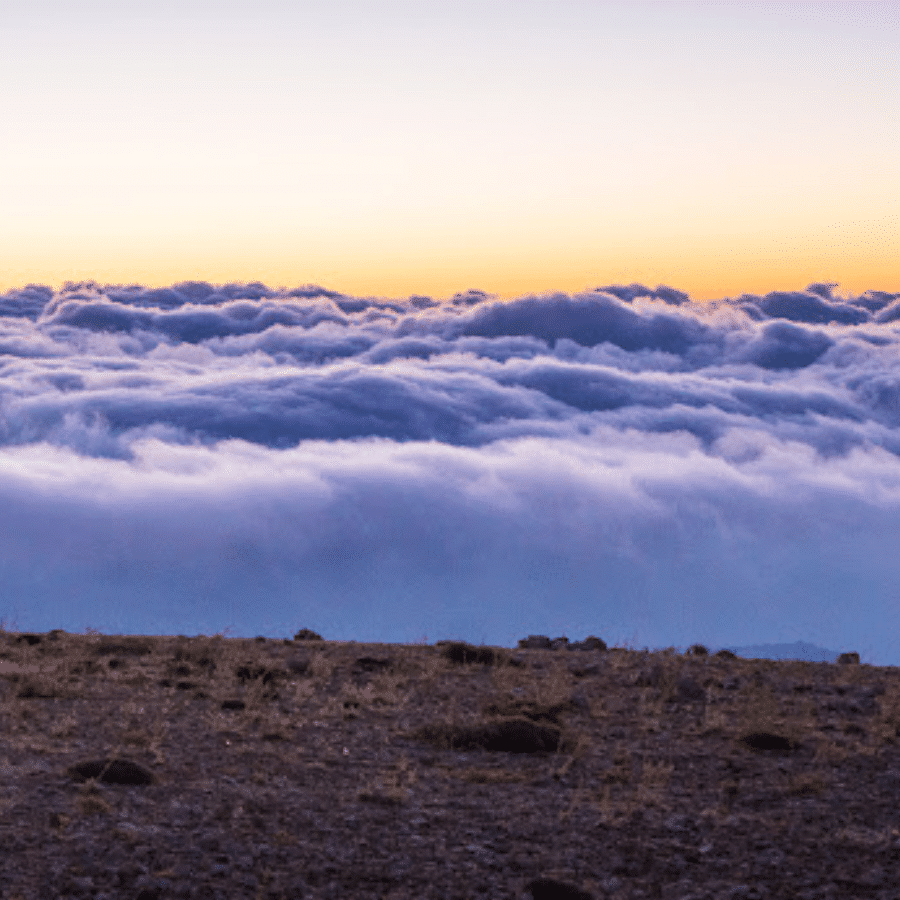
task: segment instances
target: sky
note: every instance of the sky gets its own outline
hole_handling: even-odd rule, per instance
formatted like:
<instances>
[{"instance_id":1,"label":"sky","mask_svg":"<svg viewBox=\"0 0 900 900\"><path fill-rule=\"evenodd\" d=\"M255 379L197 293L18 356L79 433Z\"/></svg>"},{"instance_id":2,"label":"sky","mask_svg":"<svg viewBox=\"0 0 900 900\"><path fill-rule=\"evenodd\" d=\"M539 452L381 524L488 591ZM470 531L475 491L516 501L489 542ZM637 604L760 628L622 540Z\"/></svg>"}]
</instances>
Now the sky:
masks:
<instances>
[{"instance_id":1,"label":"sky","mask_svg":"<svg viewBox=\"0 0 900 900\"><path fill-rule=\"evenodd\" d=\"M0 22L0 118L4 160L0 175L0 289L87 279L161 286L193 279L295 286L312 282L355 295L446 297L475 288L505 297L615 283L673 284L699 299L800 288L815 281L836 281L847 291L900 290L900 200L895 169L900 145L900 13L896 3L597 2L593 0L410 2L250 2L36 0L5 6Z\"/></svg>"},{"instance_id":2,"label":"sky","mask_svg":"<svg viewBox=\"0 0 900 900\"><path fill-rule=\"evenodd\" d=\"M0 13L0 625L30 630L289 636L306 626L333 640L409 642L454 638L510 646L527 634L595 636L638 647L804 643L900 665L900 461L900 118L897 3L505 2L104 2L34 1Z\"/></svg>"}]
</instances>

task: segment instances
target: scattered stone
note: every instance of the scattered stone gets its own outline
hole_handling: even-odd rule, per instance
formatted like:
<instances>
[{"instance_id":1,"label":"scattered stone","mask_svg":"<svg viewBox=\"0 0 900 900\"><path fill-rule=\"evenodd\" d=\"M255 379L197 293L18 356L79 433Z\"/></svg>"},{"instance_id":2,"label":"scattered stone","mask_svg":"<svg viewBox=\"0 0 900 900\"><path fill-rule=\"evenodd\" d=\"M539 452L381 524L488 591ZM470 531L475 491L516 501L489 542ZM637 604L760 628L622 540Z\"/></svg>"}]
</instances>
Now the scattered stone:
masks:
<instances>
[{"instance_id":1,"label":"scattered stone","mask_svg":"<svg viewBox=\"0 0 900 900\"><path fill-rule=\"evenodd\" d=\"M16 695L19 699L52 699L58 696L57 688L50 684L30 679L26 679L21 685Z\"/></svg>"},{"instance_id":2,"label":"scattered stone","mask_svg":"<svg viewBox=\"0 0 900 900\"><path fill-rule=\"evenodd\" d=\"M404 802L402 797L396 795L373 792L362 792L357 795L357 800L383 806L402 806Z\"/></svg>"},{"instance_id":3,"label":"scattered stone","mask_svg":"<svg viewBox=\"0 0 900 900\"><path fill-rule=\"evenodd\" d=\"M797 748L795 743L788 738L771 732L763 731L749 733L743 736L740 741L751 750L758 751L772 751L780 753L789 752Z\"/></svg>"},{"instance_id":4,"label":"scattered stone","mask_svg":"<svg viewBox=\"0 0 900 900\"><path fill-rule=\"evenodd\" d=\"M569 884L550 878L539 878L531 881L527 887L527 891L531 894L532 900L592 900L592 895Z\"/></svg>"},{"instance_id":5,"label":"scattered stone","mask_svg":"<svg viewBox=\"0 0 900 900\"><path fill-rule=\"evenodd\" d=\"M155 780L151 772L139 764L126 759L117 758L86 761L70 767L67 771L70 776L81 781L96 779L105 783L131 786L152 784Z\"/></svg>"}]
</instances>

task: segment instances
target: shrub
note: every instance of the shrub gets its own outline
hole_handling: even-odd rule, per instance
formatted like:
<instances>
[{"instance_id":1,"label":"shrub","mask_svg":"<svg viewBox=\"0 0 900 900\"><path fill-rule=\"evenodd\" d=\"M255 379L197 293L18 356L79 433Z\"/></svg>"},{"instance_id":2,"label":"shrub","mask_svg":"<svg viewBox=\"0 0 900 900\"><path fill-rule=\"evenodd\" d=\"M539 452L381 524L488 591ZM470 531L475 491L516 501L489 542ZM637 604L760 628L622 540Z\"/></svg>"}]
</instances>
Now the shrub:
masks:
<instances>
[{"instance_id":1,"label":"shrub","mask_svg":"<svg viewBox=\"0 0 900 900\"><path fill-rule=\"evenodd\" d=\"M479 663L485 665L496 665L502 663L504 656L495 648L480 646L474 646L464 642L451 641L443 644L443 656L454 664L466 664Z\"/></svg>"},{"instance_id":2,"label":"shrub","mask_svg":"<svg viewBox=\"0 0 900 900\"><path fill-rule=\"evenodd\" d=\"M418 730L414 736L418 739L449 750L472 750L479 749L494 752L521 753L555 752L560 746L560 729L521 718L516 718L470 726L460 725L448 725L426 726Z\"/></svg>"},{"instance_id":3,"label":"shrub","mask_svg":"<svg viewBox=\"0 0 900 900\"><path fill-rule=\"evenodd\" d=\"M303 628L294 635L293 640L298 641L320 641L324 639L317 633L307 628Z\"/></svg>"},{"instance_id":4,"label":"shrub","mask_svg":"<svg viewBox=\"0 0 900 900\"><path fill-rule=\"evenodd\" d=\"M608 650L606 642L602 639L593 635L589 635L581 644L585 649L589 649L601 651L604 651Z\"/></svg>"},{"instance_id":5,"label":"shrub","mask_svg":"<svg viewBox=\"0 0 900 900\"><path fill-rule=\"evenodd\" d=\"M551 640L548 636L542 635L531 635L518 641L518 647L521 649L551 649Z\"/></svg>"}]
</instances>

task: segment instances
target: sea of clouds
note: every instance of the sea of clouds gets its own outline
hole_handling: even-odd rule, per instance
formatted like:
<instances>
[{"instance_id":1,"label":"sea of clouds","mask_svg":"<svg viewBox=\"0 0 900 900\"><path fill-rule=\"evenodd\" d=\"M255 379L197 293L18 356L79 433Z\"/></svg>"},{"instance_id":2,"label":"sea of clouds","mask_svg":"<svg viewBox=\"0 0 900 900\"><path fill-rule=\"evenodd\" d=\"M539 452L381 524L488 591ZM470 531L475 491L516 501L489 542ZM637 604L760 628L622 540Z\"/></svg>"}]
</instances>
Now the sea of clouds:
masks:
<instances>
[{"instance_id":1,"label":"sea of clouds","mask_svg":"<svg viewBox=\"0 0 900 900\"><path fill-rule=\"evenodd\" d=\"M12 290L0 297L0 609L7 627L138 633L215 633L285 636L307 626L332 639L412 641L454 637L509 646L527 633L594 635L640 647L808 640L835 650L854 649L871 662L900 664L900 294L872 291L859 296L836 297L834 284L699 303L671 287L616 286L503 301L475 290L446 300L351 297L315 286L275 290L258 283L218 286L193 281L162 289L85 283Z\"/></svg>"}]
</instances>

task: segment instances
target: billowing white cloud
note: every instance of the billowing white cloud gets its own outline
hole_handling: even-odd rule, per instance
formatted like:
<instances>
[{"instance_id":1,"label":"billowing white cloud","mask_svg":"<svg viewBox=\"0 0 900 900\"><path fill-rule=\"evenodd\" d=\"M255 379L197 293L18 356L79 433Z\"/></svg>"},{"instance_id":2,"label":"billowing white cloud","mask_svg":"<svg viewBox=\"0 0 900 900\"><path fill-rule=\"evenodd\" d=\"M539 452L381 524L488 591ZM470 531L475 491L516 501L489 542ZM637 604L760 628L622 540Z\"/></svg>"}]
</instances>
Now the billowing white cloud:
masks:
<instances>
[{"instance_id":1,"label":"billowing white cloud","mask_svg":"<svg viewBox=\"0 0 900 900\"><path fill-rule=\"evenodd\" d=\"M857 649L872 661L900 663L899 568L892 546L900 521L900 330L891 314L900 296L883 292L837 299L831 285L696 304L674 288L612 285L577 295L528 296L507 303L475 291L446 300L348 297L316 286L277 291L260 284L215 286L193 281L163 289L78 284L56 291L35 285L0 296L0 561L5 588L0 614L21 627L287 635L305 625L333 638L400 641L454 637L509 644L525 633L593 634L641 645L809 640L832 649Z\"/></svg>"}]
</instances>

